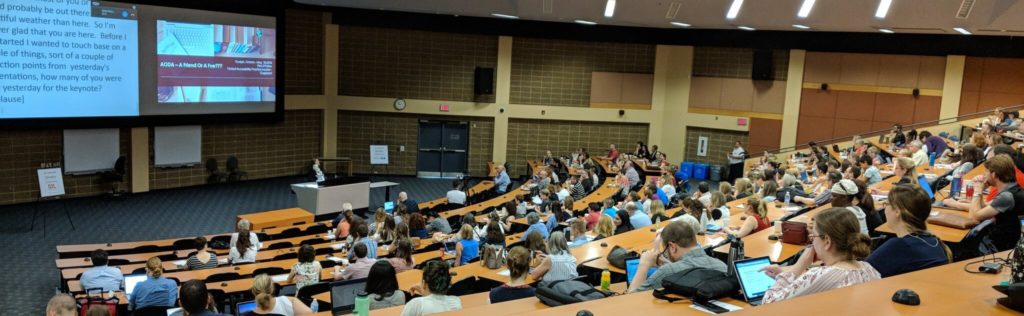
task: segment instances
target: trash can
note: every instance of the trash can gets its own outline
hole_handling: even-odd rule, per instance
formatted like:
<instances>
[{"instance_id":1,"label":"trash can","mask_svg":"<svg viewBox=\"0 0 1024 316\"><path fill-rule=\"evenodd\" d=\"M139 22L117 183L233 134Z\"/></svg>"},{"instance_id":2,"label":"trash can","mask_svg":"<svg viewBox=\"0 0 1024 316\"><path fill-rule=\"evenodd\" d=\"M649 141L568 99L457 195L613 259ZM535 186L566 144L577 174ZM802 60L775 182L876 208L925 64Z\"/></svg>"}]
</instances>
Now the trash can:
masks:
<instances>
[{"instance_id":1,"label":"trash can","mask_svg":"<svg viewBox=\"0 0 1024 316\"><path fill-rule=\"evenodd\" d=\"M710 167L710 171L709 180L712 181L717 182L722 180L723 167L720 165L713 165L711 166Z\"/></svg>"},{"instance_id":2,"label":"trash can","mask_svg":"<svg viewBox=\"0 0 1024 316\"><path fill-rule=\"evenodd\" d=\"M705 180L707 179L708 171L708 164L696 163L693 167L693 175L692 177L697 180Z\"/></svg>"},{"instance_id":3,"label":"trash can","mask_svg":"<svg viewBox=\"0 0 1024 316\"><path fill-rule=\"evenodd\" d=\"M690 162L681 162L679 170L675 173L676 181L685 181L692 177L692 173L694 164Z\"/></svg>"}]
</instances>

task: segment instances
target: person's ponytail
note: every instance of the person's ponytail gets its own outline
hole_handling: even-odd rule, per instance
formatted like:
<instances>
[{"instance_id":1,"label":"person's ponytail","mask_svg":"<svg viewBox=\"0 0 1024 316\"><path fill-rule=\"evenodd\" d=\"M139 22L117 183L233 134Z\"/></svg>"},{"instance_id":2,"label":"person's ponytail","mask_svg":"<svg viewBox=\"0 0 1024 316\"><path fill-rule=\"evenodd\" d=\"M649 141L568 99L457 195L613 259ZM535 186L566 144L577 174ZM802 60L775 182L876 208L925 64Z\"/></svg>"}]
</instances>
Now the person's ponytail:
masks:
<instances>
[{"instance_id":1,"label":"person's ponytail","mask_svg":"<svg viewBox=\"0 0 1024 316\"><path fill-rule=\"evenodd\" d=\"M273 288L274 290L272 279L266 274L260 274L253 279L252 292L255 296L257 305L260 309L267 310L271 309L272 300L274 299L273 294Z\"/></svg>"},{"instance_id":2,"label":"person's ponytail","mask_svg":"<svg viewBox=\"0 0 1024 316\"><path fill-rule=\"evenodd\" d=\"M273 299L272 295L266 293L262 293L258 295L256 295L256 302L259 308L263 310L270 310L271 308L271 300Z\"/></svg>"}]
</instances>

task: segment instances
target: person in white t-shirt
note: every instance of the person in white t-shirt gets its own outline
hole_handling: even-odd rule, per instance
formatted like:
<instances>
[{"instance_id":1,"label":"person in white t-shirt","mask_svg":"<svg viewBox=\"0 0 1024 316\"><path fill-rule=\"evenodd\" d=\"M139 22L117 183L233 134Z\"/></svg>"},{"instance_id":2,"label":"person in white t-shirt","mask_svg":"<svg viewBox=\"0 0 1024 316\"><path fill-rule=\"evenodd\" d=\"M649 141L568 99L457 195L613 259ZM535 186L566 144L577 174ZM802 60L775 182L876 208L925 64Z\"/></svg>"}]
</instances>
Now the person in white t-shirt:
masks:
<instances>
[{"instance_id":1,"label":"person in white t-shirt","mask_svg":"<svg viewBox=\"0 0 1024 316\"><path fill-rule=\"evenodd\" d=\"M452 204L465 205L467 198L467 194L461 190L462 182L457 179L453 181L453 189L447 192L446 197L447 195L448 204Z\"/></svg>"}]
</instances>

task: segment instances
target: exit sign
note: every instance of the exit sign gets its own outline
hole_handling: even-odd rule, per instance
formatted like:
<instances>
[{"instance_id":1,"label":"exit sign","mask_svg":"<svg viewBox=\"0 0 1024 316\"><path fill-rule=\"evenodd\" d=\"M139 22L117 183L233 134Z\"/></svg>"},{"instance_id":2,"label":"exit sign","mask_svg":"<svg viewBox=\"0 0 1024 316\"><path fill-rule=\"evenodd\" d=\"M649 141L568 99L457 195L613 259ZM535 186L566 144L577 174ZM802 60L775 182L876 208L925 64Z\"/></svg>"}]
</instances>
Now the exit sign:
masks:
<instances>
[{"instance_id":1,"label":"exit sign","mask_svg":"<svg viewBox=\"0 0 1024 316\"><path fill-rule=\"evenodd\" d=\"M449 105L445 104L441 104L440 107L440 111L444 112L448 112L450 109Z\"/></svg>"},{"instance_id":2,"label":"exit sign","mask_svg":"<svg viewBox=\"0 0 1024 316\"><path fill-rule=\"evenodd\" d=\"M737 121L737 125L742 126L748 125L747 124L747 119L743 118L738 118Z\"/></svg>"}]
</instances>

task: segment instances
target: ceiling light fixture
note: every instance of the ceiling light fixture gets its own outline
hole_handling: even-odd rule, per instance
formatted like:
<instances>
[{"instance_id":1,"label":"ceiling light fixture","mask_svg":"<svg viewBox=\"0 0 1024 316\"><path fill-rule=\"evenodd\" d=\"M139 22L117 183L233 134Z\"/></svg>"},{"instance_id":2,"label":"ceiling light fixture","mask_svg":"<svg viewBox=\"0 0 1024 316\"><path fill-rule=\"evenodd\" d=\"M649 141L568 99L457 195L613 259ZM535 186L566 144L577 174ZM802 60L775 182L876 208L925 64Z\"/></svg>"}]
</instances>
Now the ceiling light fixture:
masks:
<instances>
[{"instance_id":1,"label":"ceiling light fixture","mask_svg":"<svg viewBox=\"0 0 1024 316\"><path fill-rule=\"evenodd\" d=\"M793 25L791 25L795 28L805 30L810 29L810 27L805 25L795 24Z\"/></svg>"},{"instance_id":2,"label":"ceiling light fixture","mask_svg":"<svg viewBox=\"0 0 1024 316\"><path fill-rule=\"evenodd\" d=\"M878 29L880 32L889 34L896 33L893 30L889 29L884 29L885 28L881 29Z\"/></svg>"},{"instance_id":3,"label":"ceiling light fixture","mask_svg":"<svg viewBox=\"0 0 1024 316\"><path fill-rule=\"evenodd\" d=\"M892 3L892 0L880 0L880 2L875 14L876 19L877 18L884 19L886 16L889 10Z\"/></svg>"},{"instance_id":4,"label":"ceiling light fixture","mask_svg":"<svg viewBox=\"0 0 1024 316\"><path fill-rule=\"evenodd\" d=\"M616 4L616 0L607 0L606 7L605 6L604 16L607 18L612 18L614 15L615 8Z\"/></svg>"},{"instance_id":5,"label":"ceiling light fixture","mask_svg":"<svg viewBox=\"0 0 1024 316\"><path fill-rule=\"evenodd\" d=\"M671 25L682 27L689 27L692 25L690 24L689 24L681 22L670 22Z\"/></svg>"},{"instance_id":6,"label":"ceiling light fixture","mask_svg":"<svg viewBox=\"0 0 1024 316\"><path fill-rule=\"evenodd\" d=\"M817 0L804 0L798 12L798 16L801 18L807 18L809 15L816 1Z\"/></svg>"},{"instance_id":7,"label":"ceiling light fixture","mask_svg":"<svg viewBox=\"0 0 1024 316\"><path fill-rule=\"evenodd\" d=\"M744 26L738 26L739 29L747 31L755 31L756 29L752 27Z\"/></svg>"},{"instance_id":8,"label":"ceiling light fixture","mask_svg":"<svg viewBox=\"0 0 1024 316\"><path fill-rule=\"evenodd\" d=\"M495 17L510 19L519 19L519 17L518 16L495 13L490 14Z\"/></svg>"},{"instance_id":9,"label":"ceiling light fixture","mask_svg":"<svg viewBox=\"0 0 1024 316\"><path fill-rule=\"evenodd\" d=\"M733 0L733 1L727 13L726 18L729 19L735 19L738 15L744 1L745 0Z\"/></svg>"},{"instance_id":10,"label":"ceiling light fixture","mask_svg":"<svg viewBox=\"0 0 1024 316\"><path fill-rule=\"evenodd\" d=\"M586 25L595 25L598 23L594 22L585 20L580 20L578 19L573 21L576 23Z\"/></svg>"},{"instance_id":11,"label":"ceiling light fixture","mask_svg":"<svg viewBox=\"0 0 1024 316\"><path fill-rule=\"evenodd\" d=\"M972 33L965 29L960 27L955 27L954 30L964 35L972 35Z\"/></svg>"}]
</instances>

